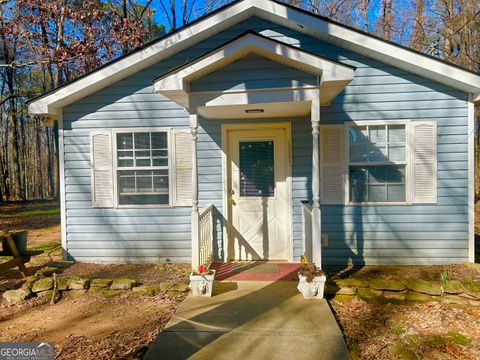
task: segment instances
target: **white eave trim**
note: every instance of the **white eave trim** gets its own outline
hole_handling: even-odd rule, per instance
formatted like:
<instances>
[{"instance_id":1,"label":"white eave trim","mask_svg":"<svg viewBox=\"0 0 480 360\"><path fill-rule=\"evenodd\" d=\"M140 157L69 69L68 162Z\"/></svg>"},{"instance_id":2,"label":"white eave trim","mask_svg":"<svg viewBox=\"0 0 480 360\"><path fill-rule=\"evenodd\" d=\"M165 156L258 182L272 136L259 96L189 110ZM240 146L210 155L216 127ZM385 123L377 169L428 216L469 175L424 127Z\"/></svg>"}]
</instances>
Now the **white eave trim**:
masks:
<instances>
[{"instance_id":1,"label":"white eave trim","mask_svg":"<svg viewBox=\"0 0 480 360\"><path fill-rule=\"evenodd\" d=\"M298 11L279 3L266 0L255 0L254 4L255 8L254 14L259 17L308 35L360 53L380 61L400 68L469 93L480 93L480 75L474 74L470 72L437 60L363 33L326 21L302 11Z\"/></svg>"},{"instance_id":2,"label":"white eave trim","mask_svg":"<svg viewBox=\"0 0 480 360\"><path fill-rule=\"evenodd\" d=\"M209 16L168 37L86 76L50 94L30 103L29 108L29 113L35 115L47 115L58 116L59 109L125 78L162 60L252 16L256 16L319 39L323 41L330 42L381 61L468 93L477 94L473 101L480 101L480 76L373 37L324 20L315 16L270 0L243 0Z\"/></svg>"},{"instance_id":3,"label":"white eave trim","mask_svg":"<svg viewBox=\"0 0 480 360\"><path fill-rule=\"evenodd\" d=\"M321 77L321 86L333 85L337 87L339 93L354 77L354 69L306 52L300 49L294 48L252 33L248 33L197 60L190 63L176 71L159 79L154 82L154 91L158 92L177 101L181 93L181 105L188 107L189 87L190 83L235 61L251 54L255 54Z\"/></svg>"}]
</instances>

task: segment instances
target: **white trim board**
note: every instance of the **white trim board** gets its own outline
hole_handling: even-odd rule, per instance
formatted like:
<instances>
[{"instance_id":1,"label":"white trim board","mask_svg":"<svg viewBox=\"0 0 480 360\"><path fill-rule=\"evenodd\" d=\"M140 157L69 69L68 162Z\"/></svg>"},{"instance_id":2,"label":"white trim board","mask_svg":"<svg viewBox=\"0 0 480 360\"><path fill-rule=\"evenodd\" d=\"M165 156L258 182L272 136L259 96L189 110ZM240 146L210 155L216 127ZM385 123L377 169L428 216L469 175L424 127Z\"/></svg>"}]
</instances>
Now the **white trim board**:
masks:
<instances>
[{"instance_id":1,"label":"white trim board","mask_svg":"<svg viewBox=\"0 0 480 360\"><path fill-rule=\"evenodd\" d=\"M474 95L469 93L468 100L468 137L467 141L468 151L468 238L469 258L469 262L475 262L475 156L474 141L475 137L474 133L475 129L475 114Z\"/></svg>"},{"instance_id":2,"label":"white trim board","mask_svg":"<svg viewBox=\"0 0 480 360\"><path fill-rule=\"evenodd\" d=\"M58 140L59 172L59 184L60 206L61 228L61 235L62 257L63 260L67 260L68 256L68 251L67 232L66 225L67 227L66 202L65 170L64 130L63 127L63 113L60 113L58 121Z\"/></svg>"},{"instance_id":3,"label":"white trim board","mask_svg":"<svg viewBox=\"0 0 480 360\"><path fill-rule=\"evenodd\" d=\"M61 108L119 81L162 60L252 16L256 16L291 29L364 55L377 60L447 85L473 95L472 101L480 101L480 76L459 68L352 29L336 24L294 8L271 0L242 0L229 5L181 30L154 43L78 80L29 103L29 114L59 116Z\"/></svg>"}]
</instances>

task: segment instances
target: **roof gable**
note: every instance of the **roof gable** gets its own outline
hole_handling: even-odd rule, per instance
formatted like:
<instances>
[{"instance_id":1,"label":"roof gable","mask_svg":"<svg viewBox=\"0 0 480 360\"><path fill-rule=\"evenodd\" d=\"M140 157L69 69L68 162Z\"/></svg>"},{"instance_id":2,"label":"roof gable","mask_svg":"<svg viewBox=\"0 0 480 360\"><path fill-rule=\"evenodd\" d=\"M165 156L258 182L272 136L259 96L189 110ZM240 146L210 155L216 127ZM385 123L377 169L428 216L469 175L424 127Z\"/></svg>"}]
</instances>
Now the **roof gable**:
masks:
<instances>
[{"instance_id":1,"label":"roof gable","mask_svg":"<svg viewBox=\"0 0 480 360\"><path fill-rule=\"evenodd\" d=\"M356 52L432 80L472 94L480 100L480 76L469 71L376 37L334 22L330 20L273 0L239 0L221 8L214 12L142 48L33 101L29 105L29 113L36 114L58 116L61 108L123 79L236 24L252 16L258 17L344 48L350 49Z\"/></svg>"},{"instance_id":2,"label":"roof gable","mask_svg":"<svg viewBox=\"0 0 480 360\"><path fill-rule=\"evenodd\" d=\"M321 103L327 104L354 79L354 68L313 54L296 47L277 41L256 33L249 31L245 33L202 56L170 72L155 80L154 90L161 93L186 108L191 108L191 99L195 94L190 85L194 81L202 78L238 60L253 54L290 67L315 75L318 79L313 86L287 86L288 89L303 88L321 88ZM265 85L264 90L269 90Z\"/></svg>"}]
</instances>

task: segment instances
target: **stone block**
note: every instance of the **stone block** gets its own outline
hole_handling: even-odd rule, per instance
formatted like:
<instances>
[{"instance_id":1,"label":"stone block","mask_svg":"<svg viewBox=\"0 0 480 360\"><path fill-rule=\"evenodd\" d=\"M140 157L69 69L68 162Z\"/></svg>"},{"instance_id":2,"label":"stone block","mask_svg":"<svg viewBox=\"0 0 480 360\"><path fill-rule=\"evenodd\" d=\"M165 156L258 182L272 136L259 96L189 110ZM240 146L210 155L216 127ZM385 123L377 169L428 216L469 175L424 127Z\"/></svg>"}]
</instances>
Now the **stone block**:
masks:
<instances>
[{"instance_id":1,"label":"stone block","mask_svg":"<svg viewBox=\"0 0 480 360\"><path fill-rule=\"evenodd\" d=\"M397 291L384 291L383 294L384 298L390 300L405 301L407 296L405 293Z\"/></svg>"},{"instance_id":2,"label":"stone block","mask_svg":"<svg viewBox=\"0 0 480 360\"><path fill-rule=\"evenodd\" d=\"M406 299L407 301L416 302L425 302L438 301L439 298L434 296L427 295L425 294L412 291L409 291L407 295L406 294Z\"/></svg>"},{"instance_id":3,"label":"stone block","mask_svg":"<svg viewBox=\"0 0 480 360\"><path fill-rule=\"evenodd\" d=\"M457 280L448 280L443 287L444 293L451 294L459 294L463 292L465 292L465 287L462 282L461 282Z\"/></svg>"},{"instance_id":4,"label":"stone block","mask_svg":"<svg viewBox=\"0 0 480 360\"><path fill-rule=\"evenodd\" d=\"M64 291L62 293L62 297L67 298L78 298L83 296L87 294L87 289L78 289L74 290L70 290Z\"/></svg>"},{"instance_id":5,"label":"stone block","mask_svg":"<svg viewBox=\"0 0 480 360\"><path fill-rule=\"evenodd\" d=\"M110 297L114 297L125 293L125 291L121 290L115 290L102 288L100 292L101 295L108 298Z\"/></svg>"},{"instance_id":6,"label":"stone block","mask_svg":"<svg viewBox=\"0 0 480 360\"><path fill-rule=\"evenodd\" d=\"M38 280L34 283L32 287L32 291L36 293L39 292L49 290L53 288L53 279L49 277L45 277L47 278L42 278Z\"/></svg>"},{"instance_id":7,"label":"stone block","mask_svg":"<svg viewBox=\"0 0 480 360\"><path fill-rule=\"evenodd\" d=\"M163 291L164 290L162 286L160 285L143 285L132 288L132 292L138 295L147 295L152 296L157 295Z\"/></svg>"},{"instance_id":8,"label":"stone block","mask_svg":"<svg viewBox=\"0 0 480 360\"><path fill-rule=\"evenodd\" d=\"M356 295L357 291L357 288L353 287L342 287L344 288L340 288L337 293L339 295Z\"/></svg>"},{"instance_id":9,"label":"stone block","mask_svg":"<svg viewBox=\"0 0 480 360\"><path fill-rule=\"evenodd\" d=\"M440 284L419 279L409 279L405 281L405 283L406 287L411 290L421 293L434 296L440 296L442 293L441 289Z\"/></svg>"},{"instance_id":10,"label":"stone block","mask_svg":"<svg viewBox=\"0 0 480 360\"><path fill-rule=\"evenodd\" d=\"M27 277L22 279L21 286L22 288L26 288L31 289L34 283L39 279L37 276L33 275Z\"/></svg>"},{"instance_id":11,"label":"stone block","mask_svg":"<svg viewBox=\"0 0 480 360\"><path fill-rule=\"evenodd\" d=\"M438 300L444 303L450 304L465 305L469 305L469 300L455 295L444 295L440 297L439 298Z\"/></svg>"},{"instance_id":12,"label":"stone block","mask_svg":"<svg viewBox=\"0 0 480 360\"><path fill-rule=\"evenodd\" d=\"M378 290L397 291L402 291L406 289L405 285L402 281L392 280L374 279L369 282L369 284L370 288Z\"/></svg>"},{"instance_id":13,"label":"stone block","mask_svg":"<svg viewBox=\"0 0 480 360\"><path fill-rule=\"evenodd\" d=\"M57 290L61 291L66 290L68 290L68 284L70 279L65 277L57 277Z\"/></svg>"},{"instance_id":14,"label":"stone block","mask_svg":"<svg viewBox=\"0 0 480 360\"><path fill-rule=\"evenodd\" d=\"M139 284L134 280L132 279L118 278L116 280L115 278L110 286L111 291L112 290L130 290L135 286Z\"/></svg>"},{"instance_id":15,"label":"stone block","mask_svg":"<svg viewBox=\"0 0 480 360\"><path fill-rule=\"evenodd\" d=\"M463 284L465 288L465 292L469 295L475 299L476 299L480 300L480 282L467 281L466 280Z\"/></svg>"},{"instance_id":16,"label":"stone block","mask_svg":"<svg viewBox=\"0 0 480 360\"><path fill-rule=\"evenodd\" d=\"M17 304L22 302L30 297L32 293L30 289L31 288L25 287L27 288L22 288L14 290L10 290L6 291L2 294L2 297L6 300L9 305Z\"/></svg>"},{"instance_id":17,"label":"stone block","mask_svg":"<svg viewBox=\"0 0 480 360\"><path fill-rule=\"evenodd\" d=\"M68 282L68 289L73 290L79 290L86 289L89 287L90 281L89 279L81 278L70 278Z\"/></svg>"},{"instance_id":18,"label":"stone block","mask_svg":"<svg viewBox=\"0 0 480 360\"><path fill-rule=\"evenodd\" d=\"M48 267L48 266L40 269L34 274L37 276L42 276L49 277L53 275L54 273L58 273L60 272L59 268L55 267Z\"/></svg>"},{"instance_id":19,"label":"stone block","mask_svg":"<svg viewBox=\"0 0 480 360\"><path fill-rule=\"evenodd\" d=\"M357 291L357 295L358 297L366 302L375 302L379 300L379 296L373 293L371 289L367 288L359 288Z\"/></svg>"},{"instance_id":20,"label":"stone block","mask_svg":"<svg viewBox=\"0 0 480 360\"><path fill-rule=\"evenodd\" d=\"M90 287L101 288L109 288L113 281L114 280L110 279L98 278L99 279L95 279L91 280L90 285Z\"/></svg>"}]
</instances>

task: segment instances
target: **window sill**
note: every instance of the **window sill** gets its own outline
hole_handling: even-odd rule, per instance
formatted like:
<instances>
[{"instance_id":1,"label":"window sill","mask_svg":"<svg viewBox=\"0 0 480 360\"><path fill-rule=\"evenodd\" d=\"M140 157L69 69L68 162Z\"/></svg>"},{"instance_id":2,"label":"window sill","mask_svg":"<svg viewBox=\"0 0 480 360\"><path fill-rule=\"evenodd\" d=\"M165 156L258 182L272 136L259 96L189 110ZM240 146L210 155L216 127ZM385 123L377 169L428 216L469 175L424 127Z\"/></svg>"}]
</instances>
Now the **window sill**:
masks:
<instances>
[{"instance_id":1,"label":"window sill","mask_svg":"<svg viewBox=\"0 0 480 360\"><path fill-rule=\"evenodd\" d=\"M359 206L408 206L412 205L411 203L407 202L364 202L360 203L348 203L344 205L347 206L352 207Z\"/></svg>"},{"instance_id":2,"label":"window sill","mask_svg":"<svg viewBox=\"0 0 480 360\"><path fill-rule=\"evenodd\" d=\"M175 208L175 206L167 204L163 205L119 205L114 208L115 210L118 209L157 209Z\"/></svg>"}]
</instances>

